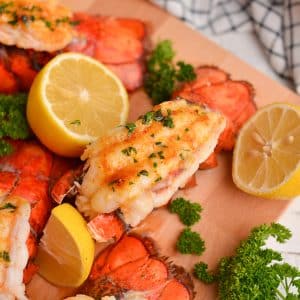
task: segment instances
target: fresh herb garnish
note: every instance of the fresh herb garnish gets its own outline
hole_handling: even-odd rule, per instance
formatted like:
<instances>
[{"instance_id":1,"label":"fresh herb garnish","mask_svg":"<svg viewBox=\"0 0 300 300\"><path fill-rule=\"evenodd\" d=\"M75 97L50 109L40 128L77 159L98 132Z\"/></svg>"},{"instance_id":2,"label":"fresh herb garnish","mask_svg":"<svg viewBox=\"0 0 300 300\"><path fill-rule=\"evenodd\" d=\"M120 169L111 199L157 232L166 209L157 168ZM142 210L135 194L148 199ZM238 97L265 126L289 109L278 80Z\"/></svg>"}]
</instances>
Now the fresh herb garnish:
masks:
<instances>
[{"instance_id":1,"label":"fresh herb garnish","mask_svg":"<svg viewBox=\"0 0 300 300\"><path fill-rule=\"evenodd\" d=\"M17 207L11 203L9 202L6 203L0 207L0 210L4 210L6 209L14 211Z\"/></svg>"},{"instance_id":2,"label":"fresh herb garnish","mask_svg":"<svg viewBox=\"0 0 300 300\"><path fill-rule=\"evenodd\" d=\"M0 14L5 13L9 12L7 10L7 8L8 8L14 5L15 4L11 1L9 2L4 2L0 4Z\"/></svg>"},{"instance_id":3,"label":"fresh herb garnish","mask_svg":"<svg viewBox=\"0 0 300 300\"><path fill-rule=\"evenodd\" d=\"M13 147L7 142L2 138L8 137L14 139L25 139L30 136L30 132L26 117L26 110L27 96L26 94L4 95L0 95L0 156L9 154L13 151Z\"/></svg>"},{"instance_id":4,"label":"fresh herb garnish","mask_svg":"<svg viewBox=\"0 0 300 300\"><path fill-rule=\"evenodd\" d=\"M163 151L159 151L158 153L157 151L157 155L158 155L160 159L165 159L165 157Z\"/></svg>"},{"instance_id":5,"label":"fresh herb garnish","mask_svg":"<svg viewBox=\"0 0 300 300\"><path fill-rule=\"evenodd\" d=\"M18 17L16 12L12 12L11 15L12 19L8 21L8 24L15 26L18 22Z\"/></svg>"},{"instance_id":6,"label":"fresh herb garnish","mask_svg":"<svg viewBox=\"0 0 300 300\"><path fill-rule=\"evenodd\" d=\"M155 153L151 153L148 157L149 158L155 158L156 156L156 154Z\"/></svg>"},{"instance_id":7,"label":"fresh herb garnish","mask_svg":"<svg viewBox=\"0 0 300 300\"><path fill-rule=\"evenodd\" d=\"M271 236L276 239L279 243L283 243L291 237L291 233L287 228L280 224L276 223L269 225L264 224L253 229L247 239L242 242L236 250L235 256L222 258L219 263L219 267L215 275L211 272L207 272L207 265L203 263L196 264L194 270L194 275L202 281L208 283L217 280L219 287L219 299L224 300L249 299L280 299L293 300L300 299L300 270L286 263L282 263L282 255L278 252L265 247L266 241Z\"/></svg>"},{"instance_id":8,"label":"fresh herb garnish","mask_svg":"<svg viewBox=\"0 0 300 300\"><path fill-rule=\"evenodd\" d=\"M155 181L156 182L158 182L162 180L162 177L160 176L156 178Z\"/></svg>"},{"instance_id":9,"label":"fresh herb garnish","mask_svg":"<svg viewBox=\"0 0 300 300\"><path fill-rule=\"evenodd\" d=\"M164 118L163 122L163 126L165 127L174 128L174 124L173 119L169 116L168 116Z\"/></svg>"},{"instance_id":10,"label":"fresh herb garnish","mask_svg":"<svg viewBox=\"0 0 300 300\"><path fill-rule=\"evenodd\" d=\"M121 151L124 155L129 156L131 156L131 154L137 154L137 152L136 148L135 148L131 146L130 146L126 148Z\"/></svg>"},{"instance_id":11,"label":"fresh herb garnish","mask_svg":"<svg viewBox=\"0 0 300 300\"><path fill-rule=\"evenodd\" d=\"M181 61L173 64L175 53L172 47L172 44L170 40L165 40L159 43L153 51L146 63L147 71L145 80L144 85L145 90L150 97L156 103L160 103L169 100L171 96L174 91L178 86L179 82L187 82L195 79L196 75L192 66Z\"/></svg>"},{"instance_id":12,"label":"fresh herb garnish","mask_svg":"<svg viewBox=\"0 0 300 300\"><path fill-rule=\"evenodd\" d=\"M181 197L174 199L170 204L169 207L170 212L178 214L179 217L181 221L184 225L191 226L193 225L200 220L200 213L202 212L202 208L200 204L196 203L193 203Z\"/></svg>"},{"instance_id":13,"label":"fresh herb garnish","mask_svg":"<svg viewBox=\"0 0 300 300\"><path fill-rule=\"evenodd\" d=\"M154 112L152 111L150 111L148 112L141 117L142 121L142 124L148 124L152 121L154 116Z\"/></svg>"},{"instance_id":14,"label":"fresh herb garnish","mask_svg":"<svg viewBox=\"0 0 300 300\"><path fill-rule=\"evenodd\" d=\"M185 228L180 235L177 241L176 246L177 249L180 253L185 254L192 254L201 255L205 250L205 245L204 240L200 237L199 233L191 231L191 229L189 228Z\"/></svg>"},{"instance_id":15,"label":"fresh herb garnish","mask_svg":"<svg viewBox=\"0 0 300 300\"><path fill-rule=\"evenodd\" d=\"M2 259L7 262L10 262L10 257L8 252L6 251L0 251L0 259Z\"/></svg>"},{"instance_id":16,"label":"fresh herb garnish","mask_svg":"<svg viewBox=\"0 0 300 300\"><path fill-rule=\"evenodd\" d=\"M136 127L135 123L127 123L125 126L125 127L128 131L128 134L134 133L132 132L134 131Z\"/></svg>"},{"instance_id":17,"label":"fresh herb garnish","mask_svg":"<svg viewBox=\"0 0 300 300\"><path fill-rule=\"evenodd\" d=\"M154 162L153 165L154 168L157 168L158 165L157 162Z\"/></svg>"},{"instance_id":18,"label":"fresh herb garnish","mask_svg":"<svg viewBox=\"0 0 300 300\"><path fill-rule=\"evenodd\" d=\"M78 120L71 121L70 124L73 125L81 125L81 121L77 119Z\"/></svg>"},{"instance_id":19,"label":"fresh herb garnish","mask_svg":"<svg viewBox=\"0 0 300 300\"><path fill-rule=\"evenodd\" d=\"M148 176L149 174L147 170L142 170L136 175L139 176Z\"/></svg>"}]
</instances>

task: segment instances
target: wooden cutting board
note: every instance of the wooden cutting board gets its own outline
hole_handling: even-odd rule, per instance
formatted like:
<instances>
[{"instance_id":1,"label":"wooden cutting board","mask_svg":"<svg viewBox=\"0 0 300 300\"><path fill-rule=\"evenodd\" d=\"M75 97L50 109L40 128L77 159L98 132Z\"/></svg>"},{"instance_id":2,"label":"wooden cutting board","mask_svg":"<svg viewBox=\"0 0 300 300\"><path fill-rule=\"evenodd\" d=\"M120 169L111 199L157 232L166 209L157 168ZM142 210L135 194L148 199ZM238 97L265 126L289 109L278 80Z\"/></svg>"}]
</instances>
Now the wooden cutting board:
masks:
<instances>
[{"instance_id":1,"label":"wooden cutting board","mask_svg":"<svg viewBox=\"0 0 300 300\"><path fill-rule=\"evenodd\" d=\"M166 209L159 209L155 211L139 226L138 231L151 236L156 240L163 255L169 256L178 264L184 266L187 270L191 270L194 264L200 260L207 262L211 268L215 267L220 257L232 254L239 242L248 235L251 228L262 223L276 220L291 202L285 201L273 201L260 199L247 195L236 188L232 182L231 173L231 154L224 154L219 157L219 166L211 170L197 172L197 186L191 189L179 191L176 196L180 195L198 202L203 206L202 220L192 228L198 231L206 242L206 252L200 257L180 254L175 251L174 246L179 233L183 228L176 216L168 213ZM163 39L171 39L177 52L177 57L195 65L215 65L225 70L232 75L233 79L246 80L252 83L256 91L256 102L259 107L272 102L281 102L300 103L300 97L262 74L220 47L157 7L146 1L138 0L84 0L66 0L61 1L76 11L81 10L106 15L139 18L147 23L152 44ZM36 275L26 290L31 300L50 300L63 299L64 296L71 295L74 291L70 289L53 287L37 275ZM134 120L152 106L143 91L138 91L130 96L131 110L129 119ZM195 299L212 300L217 298L216 286L207 286L195 281L197 295Z\"/></svg>"}]
</instances>

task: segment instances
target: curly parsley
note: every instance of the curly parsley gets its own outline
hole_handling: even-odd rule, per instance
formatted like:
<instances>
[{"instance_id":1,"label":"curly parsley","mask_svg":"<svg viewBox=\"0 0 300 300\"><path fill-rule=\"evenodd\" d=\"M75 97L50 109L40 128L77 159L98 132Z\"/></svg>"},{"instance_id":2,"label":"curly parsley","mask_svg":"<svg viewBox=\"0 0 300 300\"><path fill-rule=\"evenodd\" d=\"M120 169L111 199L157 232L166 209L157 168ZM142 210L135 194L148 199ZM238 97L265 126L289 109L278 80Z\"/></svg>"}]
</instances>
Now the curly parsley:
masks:
<instances>
[{"instance_id":1,"label":"curly parsley","mask_svg":"<svg viewBox=\"0 0 300 300\"><path fill-rule=\"evenodd\" d=\"M169 208L170 212L178 214L179 217L181 221L184 225L191 226L193 225L201 219L200 214L202 210L202 207L197 203L193 203L181 197L177 198L170 203Z\"/></svg>"},{"instance_id":2,"label":"curly parsley","mask_svg":"<svg viewBox=\"0 0 300 300\"><path fill-rule=\"evenodd\" d=\"M179 252L183 254L192 254L201 255L205 250L205 244L204 240L200 237L199 233L191 231L191 229L189 228L185 228L180 235L178 241L177 239L176 247Z\"/></svg>"},{"instance_id":3,"label":"curly parsley","mask_svg":"<svg viewBox=\"0 0 300 300\"><path fill-rule=\"evenodd\" d=\"M281 224L273 223L269 225L264 224L253 229L247 239L240 244L236 251L236 256L222 258L219 263L219 267L215 275L207 271L207 265L203 263L196 264L194 270L194 275L202 281L208 283L217 280L219 285L219 293L220 299L228 300L251 299L273 300L280 299L293 300L300 299L300 270L286 263L282 263L283 259L280 253L265 247L266 240L271 236L275 238L279 243L283 243L291 237L291 232Z\"/></svg>"},{"instance_id":4,"label":"curly parsley","mask_svg":"<svg viewBox=\"0 0 300 300\"><path fill-rule=\"evenodd\" d=\"M174 50L173 50L171 41L165 40L157 44L151 55L147 61L147 71L144 84L145 91L156 104L169 100L171 96L174 91L178 86L179 82L188 82L194 80L196 76L193 66L182 61L175 63L173 61L175 54Z\"/></svg>"},{"instance_id":5,"label":"curly parsley","mask_svg":"<svg viewBox=\"0 0 300 300\"><path fill-rule=\"evenodd\" d=\"M14 139L25 139L30 136L30 132L28 124L26 118L26 110L27 96L26 94L4 95L0 95L0 156L6 155L12 152L12 146L3 139L7 137Z\"/></svg>"}]
</instances>

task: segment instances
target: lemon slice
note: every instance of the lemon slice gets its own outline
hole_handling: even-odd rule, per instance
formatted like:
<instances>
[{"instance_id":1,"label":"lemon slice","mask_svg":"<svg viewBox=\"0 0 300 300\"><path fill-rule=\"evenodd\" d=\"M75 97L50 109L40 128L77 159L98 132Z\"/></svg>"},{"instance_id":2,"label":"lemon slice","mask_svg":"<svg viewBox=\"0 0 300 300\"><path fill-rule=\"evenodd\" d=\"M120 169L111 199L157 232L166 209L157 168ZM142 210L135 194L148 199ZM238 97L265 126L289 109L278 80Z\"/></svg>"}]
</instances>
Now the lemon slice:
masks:
<instances>
[{"instance_id":1,"label":"lemon slice","mask_svg":"<svg viewBox=\"0 0 300 300\"><path fill-rule=\"evenodd\" d=\"M128 115L129 106L127 93L121 82L112 72L99 62L91 58L81 54L75 53L65 53L57 56L48 63L35 78L29 93L27 108L27 115L28 121L32 129L42 143L55 153L65 156L80 156L86 145L106 133L112 128L125 123Z\"/></svg>"},{"instance_id":2,"label":"lemon slice","mask_svg":"<svg viewBox=\"0 0 300 300\"><path fill-rule=\"evenodd\" d=\"M245 124L239 134L234 151L233 160L233 181L239 188L248 193L258 196L277 199L290 199L300 194L300 107L287 104L272 104L261 109Z\"/></svg>"},{"instance_id":3,"label":"lemon slice","mask_svg":"<svg viewBox=\"0 0 300 300\"><path fill-rule=\"evenodd\" d=\"M44 230L37 255L36 262L39 266L39 274L51 283L58 286L79 287L86 279L90 271L94 257L94 243L88 231L86 223L83 218L77 210L69 204L63 204L54 208L51 213L49 220Z\"/></svg>"}]
</instances>

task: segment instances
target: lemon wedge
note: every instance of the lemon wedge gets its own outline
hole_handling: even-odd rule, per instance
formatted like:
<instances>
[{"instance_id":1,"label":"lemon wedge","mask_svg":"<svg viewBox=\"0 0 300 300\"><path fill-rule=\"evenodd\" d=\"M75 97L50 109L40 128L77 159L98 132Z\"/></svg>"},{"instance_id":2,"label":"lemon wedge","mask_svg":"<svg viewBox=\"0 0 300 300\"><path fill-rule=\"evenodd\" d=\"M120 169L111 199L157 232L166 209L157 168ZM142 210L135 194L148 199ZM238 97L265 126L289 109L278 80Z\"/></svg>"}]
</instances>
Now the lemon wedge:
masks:
<instances>
[{"instance_id":1,"label":"lemon wedge","mask_svg":"<svg viewBox=\"0 0 300 300\"><path fill-rule=\"evenodd\" d=\"M28 98L27 111L27 119L32 129L41 142L51 150L60 155L73 157L80 156L86 145L102 135L106 134L109 130L126 122L128 114L129 106L127 93L121 81L107 68L99 62L91 58L81 54L75 53L65 53L57 56L48 63L39 73L36 77L31 87Z\"/></svg>"},{"instance_id":2,"label":"lemon wedge","mask_svg":"<svg viewBox=\"0 0 300 300\"><path fill-rule=\"evenodd\" d=\"M242 190L248 193L266 198L281 199L290 199L300 195L300 107L282 103L267 106L261 109L244 125L239 134L234 151L233 160L233 168L232 173L234 183Z\"/></svg>"},{"instance_id":3,"label":"lemon wedge","mask_svg":"<svg viewBox=\"0 0 300 300\"><path fill-rule=\"evenodd\" d=\"M39 267L39 274L51 283L58 286L77 287L81 285L85 281L89 274L94 258L94 243L88 231L86 223L83 218L77 210L69 204L63 204L56 207L52 210L51 215L43 233L37 255L36 262Z\"/></svg>"}]
</instances>

